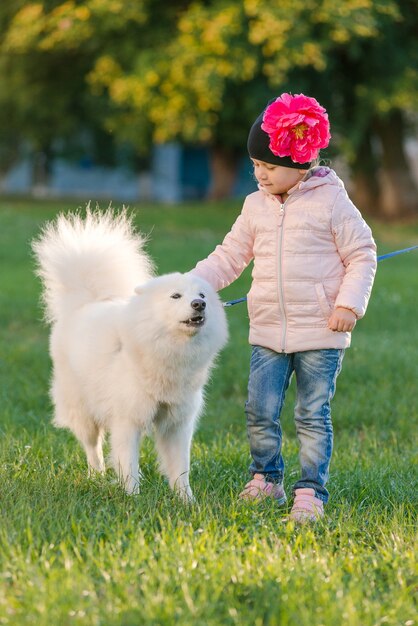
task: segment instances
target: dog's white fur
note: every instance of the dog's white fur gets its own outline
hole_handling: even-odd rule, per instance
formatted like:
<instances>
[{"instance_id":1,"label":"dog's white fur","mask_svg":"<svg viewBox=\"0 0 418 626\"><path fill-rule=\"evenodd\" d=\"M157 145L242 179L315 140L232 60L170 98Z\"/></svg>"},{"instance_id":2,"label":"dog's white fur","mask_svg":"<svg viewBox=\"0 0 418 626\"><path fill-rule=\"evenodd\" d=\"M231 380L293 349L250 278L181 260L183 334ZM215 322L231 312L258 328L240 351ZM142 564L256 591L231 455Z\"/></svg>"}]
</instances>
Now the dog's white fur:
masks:
<instances>
[{"instance_id":1,"label":"dog's white fur","mask_svg":"<svg viewBox=\"0 0 418 626\"><path fill-rule=\"evenodd\" d=\"M112 464L129 494L138 491L140 475L138 466L140 435L153 430L162 470L167 475L170 485L186 499L193 498L189 483L190 448L195 422L202 408L204 387L215 356L227 340L226 317L220 300L208 283L190 274L173 273L154 278L151 262L143 250L144 239L134 231L131 220L125 212L117 215L111 209L104 213L88 211L85 220L73 214L59 216L56 221L48 224L33 245L38 264L38 274L43 281L46 318L52 324L50 351L53 363L52 397L55 409L54 425L69 428L83 445L90 469L103 472L105 468L102 446L105 433L110 432ZM196 313L190 304L196 300L205 300L205 323L198 327L183 323Z\"/></svg>"}]
</instances>

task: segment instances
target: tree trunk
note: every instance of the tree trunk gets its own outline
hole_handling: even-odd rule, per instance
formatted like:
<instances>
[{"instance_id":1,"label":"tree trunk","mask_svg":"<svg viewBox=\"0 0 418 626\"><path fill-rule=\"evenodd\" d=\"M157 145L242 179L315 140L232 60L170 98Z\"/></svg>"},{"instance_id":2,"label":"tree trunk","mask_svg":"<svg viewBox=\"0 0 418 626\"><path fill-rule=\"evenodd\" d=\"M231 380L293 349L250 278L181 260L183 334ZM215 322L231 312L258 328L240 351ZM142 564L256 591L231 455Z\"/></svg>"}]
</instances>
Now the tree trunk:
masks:
<instances>
[{"instance_id":1,"label":"tree trunk","mask_svg":"<svg viewBox=\"0 0 418 626\"><path fill-rule=\"evenodd\" d=\"M36 197L42 198L47 196L49 192L49 187L52 165L52 154L50 148L47 147L42 150L35 152L33 156L32 177L32 194Z\"/></svg>"},{"instance_id":2,"label":"tree trunk","mask_svg":"<svg viewBox=\"0 0 418 626\"><path fill-rule=\"evenodd\" d=\"M7 172L3 171L0 170L0 194L2 194L5 190L5 183L7 176Z\"/></svg>"},{"instance_id":3,"label":"tree trunk","mask_svg":"<svg viewBox=\"0 0 418 626\"><path fill-rule=\"evenodd\" d=\"M380 199L378 173L378 163L373 148L372 133L369 128L364 135L362 143L359 148L354 162L351 169L353 188L353 198L354 202L361 212L367 213L370 215L379 215L380 211Z\"/></svg>"},{"instance_id":4,"label":"tree trunk","mask_svg":"<svg viewBox=\"0 0 418 626\"><path fill-rule=\"evenodd\" d=\"M20 143L15 136L14 138L14 142L8 137L3 137L0 141L0 193L4 192L5 182L10 171L17 162L18 162L20 153Z\"/></svg>"},{"instance_id":5,"label":"tree trunk","mask_svg":"<svg viewBox=\"0 0 418 626\"><path fill-rule=\"evenodd\" d=\"M388 219L394 219L416 215L418 211L418 190L413 179L404 146L405 125L402 110L393 110L387 117L380 119L376 122L376 132L381 142L382 148L382 167L380 177L381 201L381 215Z\"/></svg>"},{"instance_id":6,"label":"tree trunk","mask_svg":"<svg viewBox=\"0 0 418 626\"><path fill-rule=\"evenodd\" d=\"M211 184L208 195L209 198L214 200L223 199L231 196L236 179L239 159L236 151L231 149L220 146L214 146L211 151L211 159L210 163L211 175Z\"/></svg>"}]
</instances>

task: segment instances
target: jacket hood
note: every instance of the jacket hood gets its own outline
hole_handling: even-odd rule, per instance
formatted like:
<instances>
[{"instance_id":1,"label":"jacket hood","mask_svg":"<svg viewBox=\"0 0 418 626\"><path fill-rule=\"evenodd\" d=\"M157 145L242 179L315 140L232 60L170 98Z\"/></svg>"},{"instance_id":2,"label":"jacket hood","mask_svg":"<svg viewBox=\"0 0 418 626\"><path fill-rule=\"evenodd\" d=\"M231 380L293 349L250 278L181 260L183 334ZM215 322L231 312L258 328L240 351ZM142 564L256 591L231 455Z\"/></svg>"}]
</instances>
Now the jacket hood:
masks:
<instances>
[{"instance_id":1,"label":"jacket hood","mask_svg":"<svg viewBox=\"0 0 418 626\"><path fill-rule=\"evenodd\" d=\"M323 185L334 185L339 187L344 188L344 183L338 176L335 171L330 168L322 166L318 166L311 169L308 173L306 179L299 184L298 189L309 189Z\"/></svg>"}]
</instances>

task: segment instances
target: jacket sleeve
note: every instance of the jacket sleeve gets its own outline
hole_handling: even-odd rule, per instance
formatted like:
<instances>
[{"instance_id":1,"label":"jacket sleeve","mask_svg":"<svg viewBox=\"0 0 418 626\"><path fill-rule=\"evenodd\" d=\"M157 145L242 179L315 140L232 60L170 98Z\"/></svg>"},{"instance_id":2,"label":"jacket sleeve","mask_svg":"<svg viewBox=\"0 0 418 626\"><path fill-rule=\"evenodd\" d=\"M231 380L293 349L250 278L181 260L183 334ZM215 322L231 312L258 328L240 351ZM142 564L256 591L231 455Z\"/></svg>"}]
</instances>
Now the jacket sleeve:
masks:
<instances>
[{"instance_id":1,"label":"jacket sleeve","mask_svg":"<svg viewBox=\"0 0 418 626\"><path fill-rule=\"evenodd\" d=\"M196 266L190 273L198 276L204 279L211 284L216 291L224 288L237 279L253 258L253 243L254 239L251 231L248 206L245 200L241 213L224 239L207 258L199 262Z\"/></svg>"},{"instance_id":2,"label":"jacket sleeve","mask_svg":"<svg viewBox=\"0 0 418 626\"><path fill-rule=\"evenodd\" d=\"M371 231L358 210L350 200L345 190L341 190L338 195L332 213L332 229L337 248L345 268L345 274L334 307L342 307L350 309L355 313L358 319L364 316L369 300L377 266L376 247Z\"/></svg>"}]
</instances>

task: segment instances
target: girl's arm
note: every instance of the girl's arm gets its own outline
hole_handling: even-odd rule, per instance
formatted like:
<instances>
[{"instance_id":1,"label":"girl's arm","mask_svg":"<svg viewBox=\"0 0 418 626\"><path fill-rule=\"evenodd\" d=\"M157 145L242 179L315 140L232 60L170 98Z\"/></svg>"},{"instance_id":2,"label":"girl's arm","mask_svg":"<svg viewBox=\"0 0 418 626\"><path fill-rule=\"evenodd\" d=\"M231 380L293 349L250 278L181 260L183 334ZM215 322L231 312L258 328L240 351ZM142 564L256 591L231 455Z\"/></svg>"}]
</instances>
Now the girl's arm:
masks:
<instances>
[{"instance_id":1,"label":"girl's arm","mask_svg":"<svg viewBox=\"0 0 418 626\"><path fill-rule=\"evenodd\" d=\"M376 256L376 246L371 231L358 210L347 196L343 189L339 194L333 209L332 220L333 233L338 251L346 270L335 304L335 308L341 307L353 311L359 320L365 313L373 284L377 265Z\"/></svg>"},{"instance_id":2,"label":"girl's arm","mask_svg":"<svg viewBox=\"0 0 418 626\"><path fill-rule=\"evenodd\" d=\"M241 213L224 239L207 258L199 262L196 266L190 273L197 275L209 282L214 288L217 291L226 287L237 279L253 258L253 243L254 239L251 231L247 203L245 202Z\"/></svg>"}]
</instances>

